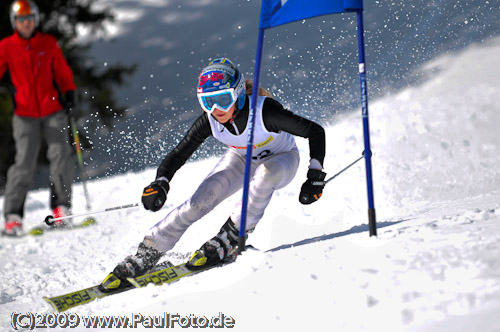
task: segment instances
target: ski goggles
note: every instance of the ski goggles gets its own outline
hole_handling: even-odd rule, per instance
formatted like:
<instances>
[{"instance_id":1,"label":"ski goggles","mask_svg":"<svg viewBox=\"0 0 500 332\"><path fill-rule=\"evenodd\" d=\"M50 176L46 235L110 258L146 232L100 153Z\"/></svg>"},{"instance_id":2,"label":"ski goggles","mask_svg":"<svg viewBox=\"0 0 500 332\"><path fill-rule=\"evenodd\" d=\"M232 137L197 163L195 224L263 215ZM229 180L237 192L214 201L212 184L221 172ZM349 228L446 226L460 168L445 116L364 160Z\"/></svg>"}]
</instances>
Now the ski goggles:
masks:
<instances>
[{"instance_id":1,"label":"ski goggles","mask_svg":"<svg viewBox=\"0 0 500 332\"><path fill-rule=\"evenodd\" d=\"M27 21L35 20L35 15L33 14L29 14L31 15L18 16L17 15L15 19L20 23L25 23L23 22Z\"/></svg>"},{"instance_id":2,"label":"ski goggles","mask_svg":"<svg viewBox=\"0 0 500 332\"><path fill-rule=\"evenodd\" d=\"M227 112L235 103L237 99L237 96L234 88L230 88L219 91L205 93L201 93L197 94L199 102L201 106L204 111L210 114L217 108L225 112Z\"/></svg>"}]
</instances>

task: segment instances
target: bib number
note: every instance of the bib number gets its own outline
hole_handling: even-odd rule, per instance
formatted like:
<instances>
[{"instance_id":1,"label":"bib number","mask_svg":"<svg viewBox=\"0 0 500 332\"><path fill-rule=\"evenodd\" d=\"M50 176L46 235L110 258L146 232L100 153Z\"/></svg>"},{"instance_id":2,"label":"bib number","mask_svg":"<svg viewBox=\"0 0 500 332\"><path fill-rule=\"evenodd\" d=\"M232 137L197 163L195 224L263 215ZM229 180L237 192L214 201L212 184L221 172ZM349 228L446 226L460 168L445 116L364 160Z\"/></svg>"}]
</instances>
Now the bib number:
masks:
<instances>
[{"instance_id":1,"label":"bib number","mask_svg":"<svg viewBox=\"0 0 500 332\"><path fill-rule=\"evenodd\" d=\"M252 157L252 159L256 160L260 160L270 156L274 154L269 150L264 150L257 155Z\"/></svg>"}]
</instances>

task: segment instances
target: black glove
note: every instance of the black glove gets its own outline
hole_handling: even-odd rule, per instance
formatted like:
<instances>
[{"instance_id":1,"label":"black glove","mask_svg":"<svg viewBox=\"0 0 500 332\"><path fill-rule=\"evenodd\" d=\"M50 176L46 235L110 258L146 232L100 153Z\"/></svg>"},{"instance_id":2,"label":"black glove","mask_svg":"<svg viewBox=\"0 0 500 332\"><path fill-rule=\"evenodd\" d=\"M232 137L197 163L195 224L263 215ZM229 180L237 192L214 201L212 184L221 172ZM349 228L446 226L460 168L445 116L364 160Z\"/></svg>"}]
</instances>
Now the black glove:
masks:
<instances>
[{"instance_id":1,"label":"black glove","mask_svg":"<svg viewBox=\"0 0 500 332\"><path fill-rule=\"evenodd\" d=\"M146 210L150 210L154 212L160 210L164 204L166 200L169 189L169 183L163 180L157 180L152 182L149 186L145 187L142 196L142 202Z\"/></svg>"},{"instance_id":2,"label":"black glove","mask_svg":"<svg viewBox=\"0 0 500 332\"><path fill-rule=\"evenodd\" d=\"M307 179L302 186L299 198L300 203L305 204L310 204L318 200L322 196L322 192L326 183L324 180L326 175L323 171L313 169L309 169L307 175Z\"/></svg>"},{"instance_id":3,"label":"black glove","mask_svg":"<svg viewBox=\"0 0 500 332\"><path fill-rule=\"evenodd\" d=\"M74 118L76 115L76 104L75 91L67 91L65 95L65 105L66 111L68 115L70 118Z\"/></svg>"}]
</instances>

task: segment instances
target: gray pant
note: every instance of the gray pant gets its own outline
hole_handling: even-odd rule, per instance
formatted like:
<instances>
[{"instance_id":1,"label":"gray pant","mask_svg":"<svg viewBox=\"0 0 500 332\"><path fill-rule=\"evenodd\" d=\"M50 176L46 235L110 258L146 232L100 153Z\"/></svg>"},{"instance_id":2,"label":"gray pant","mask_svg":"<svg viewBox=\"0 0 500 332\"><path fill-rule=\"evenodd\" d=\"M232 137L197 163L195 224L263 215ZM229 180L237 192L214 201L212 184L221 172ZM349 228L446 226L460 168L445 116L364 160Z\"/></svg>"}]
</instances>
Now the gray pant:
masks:
<instances>
[{"instance_id":1,"label":"gray pant","mask_svg":"<svg viewBox=\"0 0 500 332\"><path fill-rule=\"evenodd\" d=\"M74 163L71 146L69 142L67 114L61 111L46 117L37 118L14 116L13 121L13 135L16 147L15 163L8 169L4 205L4 215L17 214L22 217L24 213L24 205L27 193L31 186L33 177L36 170L38 158L42 140L46 141L48 147L47 156L50 163L50 186L51 192L50 205L52 209L60 205L71 207L71 185L74 178Z\"/></svg>"},{"instance_id":2,"label":"gray pant","mask_svg":"<svg viewBox=\"0 0 500 332\"><path fill-rule=\"evenodd\" d=\"M204 216L225 199L243 187L245 164L245 158L232 150L229 150L222 158L211 172L200 185L192 197L171 212L162 220L153 227L145 238L146 242L162 252L172 249L189 226ZM247 212L247 230L253 229L262 217L265 209L268 205L275 190L282 188L292 181L296 173L300 159L298 149L286 152L279 153L259 161L252 161L252 178L250 182ZM241 218L241 201L238 201L230 217L239 229Z\"/></svg>"}]
</instances>

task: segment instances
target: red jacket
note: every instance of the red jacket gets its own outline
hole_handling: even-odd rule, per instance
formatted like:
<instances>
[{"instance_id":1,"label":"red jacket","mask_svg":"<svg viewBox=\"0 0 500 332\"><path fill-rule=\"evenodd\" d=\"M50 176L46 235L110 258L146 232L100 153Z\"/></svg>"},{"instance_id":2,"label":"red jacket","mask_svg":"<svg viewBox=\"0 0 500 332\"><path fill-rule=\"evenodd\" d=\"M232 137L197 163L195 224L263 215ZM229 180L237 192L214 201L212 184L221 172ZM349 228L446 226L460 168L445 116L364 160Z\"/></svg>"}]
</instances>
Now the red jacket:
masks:
<instances>
[{"instance_id":1,"label":"red jacket","mask_svg":"<svg viewBox=\"0 0 500 332\"><path fill-rule=\"evenodd\" d=\"M0 41L0 79L8 69L15 91L14 99L15 103L15 114L19 116L34 117L43 117L64 109L60 102L58 90L54 87L54 82L62 94L76 89L73 78L73 74L54 37L37 31L33 37L28 40L21 37L17 31L12 35L7 37Z\"/></svg>"}]
</instances>

